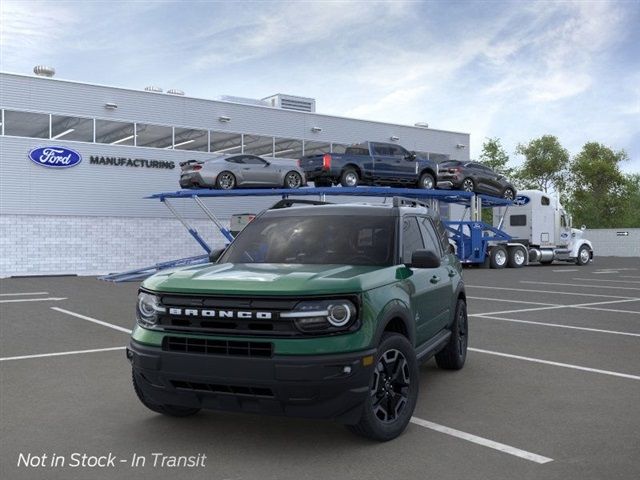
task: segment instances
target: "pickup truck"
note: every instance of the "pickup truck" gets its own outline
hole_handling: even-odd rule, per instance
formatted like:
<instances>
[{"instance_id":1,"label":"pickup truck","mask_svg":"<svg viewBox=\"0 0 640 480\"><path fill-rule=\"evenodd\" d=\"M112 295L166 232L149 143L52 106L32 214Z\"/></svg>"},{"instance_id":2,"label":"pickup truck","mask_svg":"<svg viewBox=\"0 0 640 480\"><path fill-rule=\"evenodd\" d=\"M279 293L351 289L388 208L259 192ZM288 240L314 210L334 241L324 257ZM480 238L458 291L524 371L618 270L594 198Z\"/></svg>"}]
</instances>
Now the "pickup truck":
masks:
<instances>
[{"instance_id":1,"label":"pickup truck","mask_svg":"<svg viewBox=\"0 0 640 480\"><path fill-rule=\"evenodd\" d=\"M437 163L407 150L401 146L394 144L375 142L364 142L364 143L348 146L344 154L327 153L305 156L298 161L299 165L304 171L308 181L313 181L316 187L327 187L338 183L345 187L355 187L359 185L386 185L432 189L436 188L436 182L438 171Z\"/></svg>"}]
</instances>

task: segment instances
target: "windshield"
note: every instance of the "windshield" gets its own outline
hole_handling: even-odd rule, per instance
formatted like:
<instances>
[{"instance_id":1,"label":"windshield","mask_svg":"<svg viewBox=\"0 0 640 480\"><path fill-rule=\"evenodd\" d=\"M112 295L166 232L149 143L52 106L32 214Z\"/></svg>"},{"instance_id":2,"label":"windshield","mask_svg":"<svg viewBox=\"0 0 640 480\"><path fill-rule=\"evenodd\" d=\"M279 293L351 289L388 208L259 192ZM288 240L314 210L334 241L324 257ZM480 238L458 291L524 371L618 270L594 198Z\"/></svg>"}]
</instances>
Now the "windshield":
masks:
<instances>
[{"instance_id":1,"label":"windshield","mask_svg":"<svg viewBox=\"0 0 640 480\"><path fill-rule=\"evenodd\" d=\"M287 216L283 217L259 218L249 223L234 241L220 259L218 263L272 263L295 264L331 264L388 266L394 263L394 229L396 218L391 216L345 216L323 215L307 217Z\"/></svg>"}]
</instances>

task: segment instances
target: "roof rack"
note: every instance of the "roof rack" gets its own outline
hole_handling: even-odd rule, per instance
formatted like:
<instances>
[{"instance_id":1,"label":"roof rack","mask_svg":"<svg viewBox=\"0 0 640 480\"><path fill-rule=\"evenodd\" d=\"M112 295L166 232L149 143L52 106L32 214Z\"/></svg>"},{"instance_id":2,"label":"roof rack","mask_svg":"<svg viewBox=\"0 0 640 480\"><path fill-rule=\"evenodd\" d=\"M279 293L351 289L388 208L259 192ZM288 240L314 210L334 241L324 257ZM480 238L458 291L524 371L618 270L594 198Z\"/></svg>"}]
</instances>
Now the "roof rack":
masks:
<instances>
[{"instance_id":1,"label":"roof rack","mask_svg":"<svg viewBox=\"0 0 640 480\"><path fill-rule=\"evenodd\" d=\"M413 207L417 207L421 206L429 209L431 206L427 203L414 198L401 197L397 196L398 197L393 197L393 207L399 207L404 206Z\"/></svg>"},{"instance_id":2,"label":"roof rack","mask_svg":"<svg viewBox=\"0 0 640 480\"><path fill-rule=\"evenodd\" d=\"M270 207L269 206L269 210L287 208L294 206L298 204L307 205L327 205L332 204L331 202L302 199L294 199L286 198L279 201Z\"/></svg>"}]
</instances>

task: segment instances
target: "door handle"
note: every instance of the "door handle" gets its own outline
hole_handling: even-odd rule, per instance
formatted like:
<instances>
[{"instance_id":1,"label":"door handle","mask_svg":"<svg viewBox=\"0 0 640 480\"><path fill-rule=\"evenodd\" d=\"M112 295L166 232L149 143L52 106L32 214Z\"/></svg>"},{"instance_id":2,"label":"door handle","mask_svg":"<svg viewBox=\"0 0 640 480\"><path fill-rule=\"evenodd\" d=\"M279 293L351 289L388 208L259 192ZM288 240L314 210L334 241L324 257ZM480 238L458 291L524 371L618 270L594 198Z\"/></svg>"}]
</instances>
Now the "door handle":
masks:
<instances>
[{"instance_id":1,"label":"door handle","mask_svg":"<svg viewBox=\"0 0 640 480\"><path fill-rule=\"evenodd\" d=\"M431 277L430 282L430 283L435 284L436 284L440 281L440 277L436 275L435 275Z\"/></svg>"}]
</instances>

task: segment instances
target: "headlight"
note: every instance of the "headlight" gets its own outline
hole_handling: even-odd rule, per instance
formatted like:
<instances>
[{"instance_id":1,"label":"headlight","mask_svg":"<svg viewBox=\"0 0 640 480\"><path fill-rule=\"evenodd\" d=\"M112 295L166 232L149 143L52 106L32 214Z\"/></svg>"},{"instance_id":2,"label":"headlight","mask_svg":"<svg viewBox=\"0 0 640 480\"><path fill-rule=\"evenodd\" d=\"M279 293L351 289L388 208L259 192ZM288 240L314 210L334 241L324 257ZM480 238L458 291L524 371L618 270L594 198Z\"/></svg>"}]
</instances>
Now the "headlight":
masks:
<instances>
[{"instance_id":1,"label":"headlight","mask_svg":"<svg viewBox=\"0 0 640 480\"><path fill-rule=\"evenodd\" d=\"M280 318L289 318L293 319L296 326L299 330L305 333L329 333L347 330L354 325L357 319L357 310L355 305L352 301L344 299L328 300L307 301L301 302L295 307L293 311L280 314Z\"/></svg>"},{"instance_id":2,"label":"headlight","mask_svg":"<svg viewBox=\"0 0 640 480\"><path fill-rule=\"evenodd\" d=\"M166 309L161 306L159 298L155 295L144 292L139 292L136 311L137 315L136 316L139 324L144 327L152 327L156 325L158 320L158 314L166 311Z\"/></svg>"}]
</instances>

